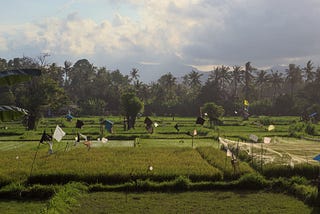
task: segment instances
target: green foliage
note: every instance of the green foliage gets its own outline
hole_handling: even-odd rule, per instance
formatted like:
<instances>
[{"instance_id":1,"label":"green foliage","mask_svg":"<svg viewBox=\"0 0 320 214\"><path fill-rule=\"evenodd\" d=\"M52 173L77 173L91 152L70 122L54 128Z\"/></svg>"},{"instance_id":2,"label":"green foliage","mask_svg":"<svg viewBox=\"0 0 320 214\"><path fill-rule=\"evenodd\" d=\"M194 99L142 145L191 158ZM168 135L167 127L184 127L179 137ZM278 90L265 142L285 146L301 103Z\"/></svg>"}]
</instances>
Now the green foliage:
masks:
<instances>
[{"instance_id":1,"label":"green foliage","mask_svg":"<svg viewBox=\"0 0 320 214\"><path fill-rule=\"evenodd\" d=\"M289 131L289 135L293 137L299 137L300 134L301 136L301 133L304 129L305 128L305 124L300 122L296 123L292 123L289 127L288 130Z\"/></svg>"},{"instance_id":2,"label":"green foliage","mask_svg":"<svg viewBox=\"0 0 320 214\"><path fill-rule=\"evenodd\" d=\"M106 103L105 101L101 99L97 99L91 98L92 99L80 100L79 103L81 109L80 114L85 115L103 115L105 112L106 107Z\"/></svg>"},{"instance_id":3,"label":"green foliage","mask_svg":"<svg viewBox=\"0 0 320 214\"><path fill-rule=\"evenodd\" d=\"M273 112L272 111L273 106L271 100L267 99L263 99L265 100L258 100L250 104L250 114L255 115L269 115Z\"/></svg>"},{"instance_id":4,"label":"green foliage","mask_svg":"<svg viewBox=\"0 0 320 214\"><path fill-rule=\"evenodd\" d=\"M77 198L81 196L81 194L82 194L87 191L87 187L84 185L80 183L76 183L72 182L60 188L53 198L48 202L47 209L42 211L44 212L43 213L55 214L56 213L69 213L71 207L75 205L77 202Z\"/></svg>"},{"instance_id":5,"label":"green foliage","mask_svg":"<svg viewBox=\"0 0 320 214\"><path fill-rule=\"evenodd\" d=\"M25 187L23 184L15 182L1 188L0 191L0 198L4 198L9 199L7 198L16 199L39 199L44 200L49 198L53 196L57 188L56 186L50 185L37 185L29 186Z\"/></svg>"},{"instance_id":6,"label":"green foliage","mask_svg":"<svg viewBox=\"0 0 320 214\"><path fill-rule=\"evenodd\" d=\"M143 111L144 104L143 103L134 93L126 93L121 96L121 105L122 113L126 116L128 127L128 129L134 128L135 126L135 121L138 114L139 113Z\"/></svg>"},{"instance_id":7,"label":"green foliage","mask_svg":"<svg viewBox=\"0 0 320 214\"><path fill-rule=\"evenodd\" d=\"M255 173L249 173L244 175L239 178L237 187L239 188L246 189L262 189L268 187L269 183L262 175Z\"/></svg>"},{"instance_id":8,"label":"green foliage","mask_svg":"<svg viewBox=\"0 0 320 214\"><path fill-rule=\"evenodd\" d=\"M132 192L128 193L122 192L101 192L88 194L79 199L80 206L74 207L71 213L101 213L105 212L112 213L194 213L312 213L312 209L306 205L292 197L288 196L284 194L261 191L244 191L190 191L173 193L171 192Z\"/></svg>"},{"instance_id":9,"label":"green foliage","mask_svg":"<svg viewBox=\"0 0 320 214\"><path fill-rule=\"evenodd\" d=\"M203 113L207 113L208 116L210 121L210 126L214 125L218 125L219 123L219 117L223 116L224 112L225 112L223 108L223 107L218 105L213 102L208 102L210 103L205 103L203 107L201 109Z\"/></svg>"},{"instance_id":10,"label":"green foliage","mask_svg":"<svg viewBox=\"0 0 320 214\"><path fill-rule=\"evenodd\" d=\"M293 115L297 112L294 112L294 102L293 97L287 94L283 94L283 95L278 96L275 101L274 106L274 112L277 112L279 116L280 115Z\"/></svg>"},{"instance_id":11,"label":"green foliage","mask_svg":"<svg viewBox=\"0 0 320 214\"><path fill-rule=\"evenodd\" d=\"M311 182L307 181L304 177L296 176L294 176L288 179L287 179L283 177L280 177L271 181L271 186L274 192L275 191L282 192L291 194L296 197L308 204L313 205L318 205L318 192L316 187L309 184Z\"/></svg>"},{"instance_id":12,"label":"green foliage","mask_svg":"<svg viewBox=\"0 0 320 214\"><path fill-rule=\"evenodd\" d=\"M181 175L185 176L194 181L207 180L214 181L222 179L222 172L214 167L210 166L206 161L201 158L196 150L192 149L190 143L190 147L157 147L139 147L135 148L131 147L116 147L112 148L108 147L93 148L89 151L83 147L66 152L58 152L52 155L47 156L47 147L42 144L38 153L38 157L34 165L32 176L29 178L30 168L20 166L31 166L35 152L24 152L17 161L16 157L17 155L15 151L8 151L0 157L0 162L6 166L0 169L0 173L7 175L9 181L26 181L30 184L38 183L45 184L54 184L59 183L64 184L70 181L81 181L89 183L94 183L99 182L109 184L125 183L131 180L144 179L149 178L156 181L173 180ZM148 171L148 165L153 165L154 171ZM63 144L60 148L64 150L65 146Z\"/></svg>"},{"instance_id":13,"label":"green foliage","mask_svg":"<svg viewBox=\"0 0 320 214\"><path fill-rule=\"evenodd\" d=\"M308 123L298 122L299 123L294 123L290 125L288 130L290 135L290 136L294 137L298 137L304 134L303 133L303 132L309 135L315 135L317 134L316 130L316 126L313 124L309 122Z\"/></svg>"},{"instance_id":14,"label":"green foliage","mask_svg":"<svg viewBox=\"0 0 320 214\"><path fill-rule=\"evenodd\" d=\"M317 188L313 186L307 185L293 184L290 190L291 194L292 194L303 201L309 204L316 205L317 205L318 199L318 193L319 195Z\"/></svg>"},{"instance_id":15,"label":"green foliage","mask_svg":"<svg viewBox=\"0 0 320 214\"><path fill-rule=\"evenodd\" d=\"M262 117L259 117L259 121L262 125L267 126L273 124L274 124L274 122L271 117L264 116L260 116Z\"/></svg>"},{"instance_id":16,"label":"green foliage","mask_svg":"<svg viewBox=\"0 0 320 214\"><path fill-rule=\"evenodd\" d=\"M253 172L254 171L248 164L244 162L238 161L236 168L235 169L231 163L231 157L227 157L225 152L219 150L212 147L198 147L197 150L202 157L209 163L223 172L223 177L225 180L236 179L240 177L241 175Z\"/></svg>"},{"instance_id":17,"label":"green foliage","mask_svg":"<svg viewBox=\"0 0 320 214\"><path fill-rule=\"evenodd\" d=\"M134 93L126 93L121 96L121 107L124 114L132 117L136 117L138 113L142 111L143 109L143 104L139 99Z\"/></svg>"},{"instance_id":18,"label":"green foliage","mask_svg":"<svg viewBox=\"0 0 320 214\"><path fill-rule=\"evenodd\" d=\"M296 164L293 168L287 165L271 164L267 164L263 166L263 175L264 175L269 178L274 177L274 178L281 177L286 177L288 178L294 176L300 176L304 177L308 179L313 179L317 177L318 173L318 168L316 165L306 164Z\"/></svg>"},{"instance_id":19,"label":"green foliage","mask_svg":"<svg viewBox=\"0 0 320 214\"><path fill-rule=\"evenodd\" d=\"M304 130L306 134L307 133L309 135L316 135L317 133L316 132L316 128L314 124L308 123L307 123Z\"/></svg>"}]
</instances>

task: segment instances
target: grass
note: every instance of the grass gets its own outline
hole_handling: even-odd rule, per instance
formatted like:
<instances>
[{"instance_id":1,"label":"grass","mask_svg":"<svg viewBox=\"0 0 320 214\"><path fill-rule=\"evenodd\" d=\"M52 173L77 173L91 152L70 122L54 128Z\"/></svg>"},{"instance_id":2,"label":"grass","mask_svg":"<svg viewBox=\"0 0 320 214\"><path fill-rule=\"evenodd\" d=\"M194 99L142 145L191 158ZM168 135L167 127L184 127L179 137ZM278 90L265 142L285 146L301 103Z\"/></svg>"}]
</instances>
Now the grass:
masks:
<instances>
[{"instance_id":1,"label":"grass","mask_svg":"<svg viewBox=\"0 0 320 214\"><path fill-rule=\"evenodd\" d=\"M31 201L15 200L0 200L0 213L11 214L23 213L28 214L32 214L41 213L41 209L42 211L46 206L47 201L29 200Z\"/></svg>"},{"instance_id":2,"label":"grass","mask_svg":"<svg viewBox=\"0 0 320 214\"><path fill-rule=\"evenodd\" d=\"M67 152L61 151L52 155L47 155L47 148L41 148L37 154L37 158L34 165L32 175L32 182L50 183L58 180L68 182L68 179L75 179L90 182L98 181L103 182L123 182L131 179L144 178L149 178L157 180L173 179L181 175L189 176L193 180L221 180L221 172L217 169L209 164L201 157L197 151L191 148L167 147L140 147L134 148L126 147L114 148L102 147L100 148L92 148L89 152L86 148L78 149L74 149ZM0 175L12 181L25 180L29 175L35 151L20 153L19 159L16 159L16 150L11 151L6 151L0 158L0 163L4 166L0 170ZM154 169L151 173L147 170L151 164Z\"/></svg>"},{"instance_id":3,"label":"grass","mask_svg":"<svg viewBox=\"0 0 320 214\"><path fill-rule=\"evenodd\" d=\"M103 136L109 139L108 143L104 144L95 140L100 137L99 117L93 117L77 118L84 121L85 125L81 130L75 128L76 119L70 122L61 117L59 118L46 118L40 121L38 131L25 131L24 127L16 122L0 124L0 133L0 171L0 185L3 186L15 182L26 186L39 183L43 185L30 190L28 193L36 195L47 188L48 184L65 184L71 181L79 181L94 185L109 185L111 189L117 185L138 184L148 190L148 184L152 182L156 190L161 182L170 184L183 176L179 184L186 185L185 181L198 183L190 187L194 192L168 193L129 193L126 198L125 193L115 193L109 192L88 194L85 199L81 199L81 211L75 206L71 213L83 211L90 213L95 211L95 203L105 200L105 204L96 204L100 208L97 212L107 209L111 213L126 211L131 213L150 212L170 213L175 212L230 213L228 209L233 213L256 213L265 211L269 213L309 213L314 211L293 198L280 194L257 192L228 191L200 192L194 191L210 189L210 182L217 181L221 182L225 177L225 184L221 184L221 188L228 185L232 190L233 169L225 153L219 150L218 136L248 142L250 134L256 134L261 139L266 136L273 137L273 143L263 146L265 152L261 152L261 144L255 144L253 149L256 165L259 165L260 154L272 156L279 165L288 165L289 159L311 161L312 157L320 152L319 142L297 140L289 137L288 128L293 121L298 121L299 117L274 117L266 118L252 117L247 121L242 121L240 117L225 117L223 126L210 128L206 122L204 126L195 125L195 118L149 117L160 125L151 134L147 133L144 122L144 117L138 119L135 129L127 131L123 130L123 117L104 117L114 122L114 133L108 133L104 130ZM58 123L67 134L60 143L54 142L54 155L48 155L48 144L41 144L38 153L37 148L43 129L50 133ZM295 185L289 193L298 196L302 201L309 193L313 194L311 198L317 195L313 187ZM50 201L53 207L63 207L68 210L69 205L65 206L62 202L68 199L70 193L66 188L65 192L57 192ZM93 146L89 151L81 142L77 147L73 146L74 138L78 131L85 135L90 136L93 141ZM241 181L242 176L239 180L238 189L245 189L255 182L247 178ZM276 128L272 132L267 131L267 126L259 124L262 119L271 121ZM29 206L27 201L0 201L5 203L17 203L17 207ZM31 178L29 178L32 161L37 151L37 157L33 169ZM193 138L185 133L195 130L199 133ZM240 162L240 169L246 169L247 165ZM273 154L272 150L282 154L281 158ZM175 130L174 125L179 123L180 131ZM37 206L38 201L32 200L31 205ZM76 204L73 197L71 193L71 204ZM315 125L316 129L319 134L320 126ZM253 171L250 167L245 173ZM154 167L152 171L148 170L150 166ZM125 195L125 204L122 202ZM124 204L124 209L119 208ZM45 202L41 201L39 206Z\"/></svg>"},{"instance_id":4,"label":"grass","mask_svg":"<svg viewBox=\"0 0 320 214\"><path fill-rule=\"evenodd\" d=\"M262 192L234 191L213 191L211 192L194 192L172 193L156 193L148 192L142 193L108 192L98 192L82 196L79 200L79 205L74 207L71 212L74 213L101 213L102 210L107 213L302 213L310 213L314 211L309 207L292 197L287 196L283 194L278 194Z\"/></svg>"}]
</instances>

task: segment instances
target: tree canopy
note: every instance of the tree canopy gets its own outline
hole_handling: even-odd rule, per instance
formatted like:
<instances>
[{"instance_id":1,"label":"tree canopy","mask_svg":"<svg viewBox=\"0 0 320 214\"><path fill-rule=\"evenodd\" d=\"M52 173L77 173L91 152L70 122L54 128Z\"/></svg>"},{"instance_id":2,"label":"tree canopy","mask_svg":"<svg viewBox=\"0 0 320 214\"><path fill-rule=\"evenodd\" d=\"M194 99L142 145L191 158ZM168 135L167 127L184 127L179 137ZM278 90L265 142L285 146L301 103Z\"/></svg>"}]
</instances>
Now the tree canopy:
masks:
<instances>
[{"instance_id":1,"label":"tree canopy","mask_svg":"<svg viewBox=\"0 0 320 214\"><path fill-rule=\"evenodd\" d=\"M165 73L158 79L149 83L145 83L140 80L140 71L137 67L127 71L128 75L123 74L120 70L110 70L105 67L98 67L86 59L81 59L75 62L66 61L62 66L52 63L47 63L47 55L34 59L26 57L7 60L0 58L0 69L11 70L26 68L39 69L44 73L41 77L36 77L29 81L7 86L0 86L1 104L11 106L18 106L40 114L36 117L45 116L49 110L52 115L66 114L69 110L75 115L119 115L123 113L120 107L123 95L129 92L135 95L143 104L145 115L160 115L169 116L173 115L188 116L197 116L200 108L206 103L213 102L217 105L222 106L226 115L233 115L241 111L243 100L248 100L250 104L249 113L259 115L299 115L306 109L312 110L308 107L316 105L320 106L320 80L320 68L314 66L314 62L308 61L304 66L289 64L286 71L256 69L253 62L247 62L242 65L227 66L223 65L213 68L211 72L205 73L192 69L181 77L174 76L172 72ZM282 111L286 101L290 101L290 111Z\"/></svg>"},{"instance_id":2,"label":"tree canopy","mask_svg":"<svg viewBox=\"0 0 320 214\"><path fill-rule=\"evenodd\" d=\"M136 118L138 114L138 113L142 112L144 104L141 101L134 93L128 92L130 93L124 93L121 97L121 105L122 113L125 115L127 123L127 128L129 129L134 128Z\"/></svg>"}]
</instances>

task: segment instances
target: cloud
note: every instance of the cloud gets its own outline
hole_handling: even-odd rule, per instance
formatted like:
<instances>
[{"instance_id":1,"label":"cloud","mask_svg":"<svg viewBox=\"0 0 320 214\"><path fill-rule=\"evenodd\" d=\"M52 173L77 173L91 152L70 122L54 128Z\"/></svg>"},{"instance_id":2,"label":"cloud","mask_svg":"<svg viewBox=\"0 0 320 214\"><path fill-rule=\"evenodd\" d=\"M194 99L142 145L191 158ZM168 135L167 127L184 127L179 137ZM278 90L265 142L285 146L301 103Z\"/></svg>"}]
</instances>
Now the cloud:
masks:
<instances>
[{"instance_id":1,"label":"cloud","mask_svg":"<svg viewBox=\"0 0 320 214\"><path fill-rule=\"evenodd\" d=\"M6 39L2 37L0 37L0 51L7 51L8 49Z\"/></svg>"},{"instance_id":2,"label":"cloud","mask_svg":"<svg viewBox=\"0 0 320 214\"><path fill-rule=\"evenodd\" d=\"M309 1L305 4L300 1L267 1L239 0L229 4L225 3L222 7L225 12L220 14L218 18L221 20L221 27L211 27L211 23L205 23L196 27L193 31L199 33L190 35L189 40L198 42L192 42L183 48L183 52L189 57L202 61L220 62L224 63L233 61L237 63L249 60L268 63L284 60L288 58L304 58L317 54L320 44L316 42L316 38L320 36L320 31L314 27L319 20L318 16L320 4L315 1ZM206 18L209 20L215 18L209 14Z\"/></svg>"},{"instance_id":3,"label":"cloud","mask_svg":"<svg viewBox=\"0 0 320 214\"><path fill-rule=\"evenodd\" d=\"M319 59L320 44L317 40L320 36L320 30L316 27L319 22L320 2L316 0L303 1L295 0L285 0L281 1L271 0L234 0L230 1L222 0L184 0L176 1L162 0L123 0L119 1L111 0L95 0L90 4L108 5L115 2L117 10L113 11L113 17L97 19L86 15L83 11L73 12L63 17L49 17L35 22L16 25L1 25L0 32L0 53L4 54L9 51L20 55L32 53L49 53L57 59L66 60L62 57L81 58L86 58L90 59L99 66L120 67L127 71L136 66L143 66L147 71L151 65L151 70L165 73L170 71L188 69L185 65L191 65L200 69L207 69L212 65L243 65L247 60L260 67L291 63L304 63L310 59L314 61ZM59 10L68 11L71 5L80 5L85 0L79 1L70 0Z\"/></svg>"}]
</instances>

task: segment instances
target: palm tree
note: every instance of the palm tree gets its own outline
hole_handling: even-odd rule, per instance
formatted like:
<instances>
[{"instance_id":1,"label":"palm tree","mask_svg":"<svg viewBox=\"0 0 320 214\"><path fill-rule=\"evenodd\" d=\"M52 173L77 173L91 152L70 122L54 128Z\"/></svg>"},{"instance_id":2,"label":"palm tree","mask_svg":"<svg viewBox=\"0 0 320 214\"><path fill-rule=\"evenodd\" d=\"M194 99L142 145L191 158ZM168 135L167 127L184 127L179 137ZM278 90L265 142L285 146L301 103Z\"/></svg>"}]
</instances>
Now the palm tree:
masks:
<instances>
[{"instance_id":1,"label":"palm tree","mask_svg":"<svg viewBox=\"0 0 320 214\"><path fill-rule=\"evenodd\" d=\"M303 69L304 73L305 72L306 83L309 83L314 81L315 72L312 71L314 67L313 68L313 64L311 60L310 59L307 63L306 67L304 68Z\"/></svg>"},{"instance_id":2,"label":"palm tree","mask_svg":"<svg viewBox=\"0 0 320 214\"><path fill-rule=\"evenodd\" d=\"M202 74L200 74L200 73L193 70L188 74L187 73L187 77L189 85L192 88L200 88L201 86L201 82L200 78L204 75Z\"/></svg>"},{"instance_id":3,"label":"palm tree","mask_svg":"<svg viewBox=\"0 0 320 214\"><path fill-rule=\"evenodd\" d=\"M138 81L138 80L140 76L138 73L139 71L140 70L136 68L132 68L132 70L130 72L130 76L131 76L130 80L133 81Z\"/></svg>"},{"instance_id":4,"label":"palm tree","mask_svg":"<svg viewBox=\"0 0 320 214\"><path fill-rule=\"evenodd\" d=\"M220 71L219 67L214 68L216 69L210 71L208 79L209 82L214 82L215 84L219 84L220 76Z\"/></svg>"},{"instance_id":5,"label":"palm tree","mask_svg":"<svg viewBox=\"0 0 320 214\"><path fill-rule=\"evenodd\" d=\"M234 85L233 93L233 97L235 98L237 97L237 93L238 83L240 83L241 82L242 74L243 71L241 70L241 66L239 66L235 65L234 67L233 65L233 70L231 74L231 78Z\"/></svg>"},{"instance_id":6,"label":"palm tree","mask_svg":"<svg viewBox=\"0 0 320 214\"><path fill-rule=\"evenodd\" d=\"M161 100L165 103L166 103L171 106L174 102L175 103L177 98L175 93L176 83L176 77L174 77L170 72L166 74L165 74L158 79L158 85L160 90L159 91L164 100Z\"/></svg>"},{"instance_id":7,"label":"palm tree","mask_svg":"<svg viewBox=\"0 0 320 214\"><path fill-rule=\"evenodd\" d=\"M270 82L273 89L273 97L272 97L274 101L274 97L275 98L277 94L281 94L279 92L282 85L284 81L283 76L282 78L282 73L277 72L279 71L273 72L275 71L271 70Z\"/></svg>"},{"instance_id":8,"label":"palm tree","mask_svg":"<svg viewBox=\"0 0 320 214\"><path fill-rule=\"evenodd\" d=\"M226 84L230 82L231 76L229 69L230 71L230 67L222 65L220 69L220 86L221 84L222 88L226 88Z\"/></svg>"},{"instance_id":9,"label":"palm tree","mask_svg":"<svg viewBox=\"0 0 320 214\"><path fill-rule=\"evenodd\" d=\"M244 81L244 85L243 89L245 97L245 99L248 99L250 91L252 81L253 77L253 75L251 74L253 70L254 70L256 69L251 66L251 62L247 62L245 65L244 75L243 79Z\"/></svg>"},{"instance_id":10,"label":"palm tree","mask_svg":"<svg viewBox=\"0 0 320 214\"><path fill-rule=\"evenodd\" d=\"M318 82L319 84L320 80L320 67L318 67L315 73L315 82Z\"/></svg>"},{"instance_id":11,"label":"palm tree","mask_svg":"<svg viewBox=\"0 0 320 214\"><path fill-rule=\"evenodd\" d=\"M255 84L259 87L259 97L257 98L261 99L262 95L263 89L266 83L268 83L269 79L270 79L270 75L265 71L264 70L260 70L257 74L257 76L255 80Z\"/></svg>"},{"instance_id":12,"label":"palm tree","mask_svg":"<svg viewBox=\"0 0 320 214\"><path fill-rule=\"evenodd\" d=\"M196 98L200 91L201 87L201 82L200 78L204 75L196 71L192 70L191 72L183 76L183 82L185 86L186 94L187 92L189 99L187 100L193 100Z\"/></svg>"},{"instance_id":13,"label":"palm tree","mask_svg":"<svg viewBox=\"0 0 320 214\"><path fill-rule=\"evenodd\" d=\"M287 77L286 76L286 81L288 82L290 89L290 93L291 97L292 97L296 88L296 84L297 85L302 82L302 76L300 67L295 65L296 64L289 64L289 69L286 69Z\"/></svg>"}]
</instances>

